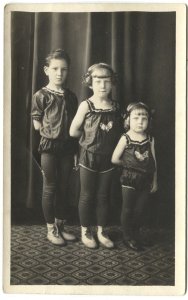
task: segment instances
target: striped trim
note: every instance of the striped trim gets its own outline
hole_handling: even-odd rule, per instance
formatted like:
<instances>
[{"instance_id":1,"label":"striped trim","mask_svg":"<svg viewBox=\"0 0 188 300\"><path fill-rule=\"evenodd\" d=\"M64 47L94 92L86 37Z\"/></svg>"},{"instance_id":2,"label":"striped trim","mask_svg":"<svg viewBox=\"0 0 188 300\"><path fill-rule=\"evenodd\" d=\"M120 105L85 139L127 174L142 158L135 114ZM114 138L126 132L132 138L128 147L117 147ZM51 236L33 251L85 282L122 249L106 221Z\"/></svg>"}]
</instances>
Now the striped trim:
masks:
<instances>
[{"instance_id":1,"label":"striped trim","mask_svg":"<svg viewBox=\"0 0 188 300\"><path fill-rule=\"evenodd\" d=\"M95 173L98 171L94 170L93 170L81 164L78 165L86 169Z\"/></svg>"},{"instance_id":2,"label":"striped trim","mask_svg":"<svg viewBox=\"0 0 188 300\"><path fill-rule=\"evenodd\" d=\"M44 89L52 93L52 94L61 95L59 96L64 96L65 92L65 91L60 92L53 90L52 90L46 87L41 88Z\"/></svg>"},{"instance_id":3,"label":"striped trim","mask_svg":"<svg viewBox=\"0 0 188 300\"><path fill-rule=\"evenodd\" d=\"M93 109L92 108L91 102L88 98L86 101L88 105L90 113Z\"/></svg>"},{"instance_id":4,"label":"striped trim","mask_svg":"<svg viewBox=\"0 0 188 300\"><path fill-rule=\"evenodd\" d=\"M99 172L99 173L103 174L101 173L106 173L115 169L115 167L112 168L105 171Z\"/></svg>"},{"instance_id":5,"label":"striped trim","mask_svg":"<svg viewBox=\"0 0 188 300\"><path fill-rule=\"evenodd\" d=\"M99 109L95 108L95 106L93 102L89 99L86 100L86 101L88 104L90 111L99 112L112 112L117 111L118 107L118 103L116 101L112 100L111 99L112 105L112 107L108 109Z\"/></svg>"},{"instance_id":6,"label":"striped trim","mask_svg":"<svg viewBox=\"0 0 188 300\"><path fill-rule=\"evenodd\" d=\"M125 136L129 142L129 143L134 144L142 145L146 143L150 142L151 138L150 136L145 139L142 141L141 142L132 140L128 134L124 133L123 136Z\"/></svg>"},{"instance_id":7,"label":"striped trim","mask_svg":"<svg viewBox=\"0 0 188 300\"><path fill-rule=\"evenodd\" d=\"M136 190L135 188L130 186L123 185L121 186L127 188L131 189Z\"/></svg>"},{"instance_id":8,"label":"striped trim","mask_svg":"<svg viewBox=\"0 0 188 300\"><path fill-rule=\"evenodd\" d=\"M97 173L97 172L101 174L106 173L113 170L114 169L116 168L114 167L105 171L98 172L98 171L91 169L81 164L78 165L92 172Z\"/></svg>"}]
</instances>

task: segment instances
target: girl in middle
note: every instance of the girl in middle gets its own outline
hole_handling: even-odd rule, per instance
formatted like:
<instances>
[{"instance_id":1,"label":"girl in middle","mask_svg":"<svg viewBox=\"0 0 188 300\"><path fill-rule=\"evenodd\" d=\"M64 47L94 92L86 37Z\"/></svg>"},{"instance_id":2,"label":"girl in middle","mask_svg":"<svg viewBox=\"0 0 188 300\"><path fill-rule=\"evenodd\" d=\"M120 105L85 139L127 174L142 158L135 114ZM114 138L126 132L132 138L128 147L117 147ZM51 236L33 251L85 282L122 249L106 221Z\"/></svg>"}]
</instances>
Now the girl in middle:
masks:
<instances>
[{"instance_id":1,"label":"girl in middle","mask_svg":"<svg viewBox=\"0 0 188 300\"><path fill-rule=\"evenodd\" d=\"M79 215L81 226L81 238L84 245L89 248L97 248L97 243L91 229L91 221L93 213L94 203L95 205L97 228L97 236L100 243L107 248L113 248L114 244L104 232L104 228L107 223L109 202L108 204L109 195L113 174L114 166L111 162L111 158L113 151L121 133L121 122L119 106L117 102L111 99L112 86L116 84L116 75L112 68L108 64L102 63L97 63L90 67L84 77L84 82L93 92L92 96L81 103L70 127L70 136L79 138L80 147L80 157L79 161L80 171L80 182L81 186L79 204Z\"/></svg>"}]
</instances>

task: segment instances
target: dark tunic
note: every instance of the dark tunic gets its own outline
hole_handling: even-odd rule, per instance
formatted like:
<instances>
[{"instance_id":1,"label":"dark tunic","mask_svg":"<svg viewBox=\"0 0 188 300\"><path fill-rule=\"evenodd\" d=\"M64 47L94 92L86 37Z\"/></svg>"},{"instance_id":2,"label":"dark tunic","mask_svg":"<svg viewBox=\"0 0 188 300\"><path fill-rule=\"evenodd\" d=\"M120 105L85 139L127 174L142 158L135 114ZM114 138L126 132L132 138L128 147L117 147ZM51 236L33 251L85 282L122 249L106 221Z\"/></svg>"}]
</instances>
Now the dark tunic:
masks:
<instances>
[{"instance_id":1,"label":"dark tunic","mask_svg":"<svg viewBox=\"0 0 188 300\"><path fill-rule=\"evenodd\" d=\"M112 101L112 108L108 109L96 109L92 101L86 99L89 109L88 113L86 114L85 121L83 127L83 133L81 137L79 142L82 147L90 152L103 155L112 155L114 149L119 139L121 131L121 123L119 107L118 103L116 101Z\"/></svg>"},{"instance_id":2,"label":"dark tunic","mask_svg":"<svg viewBox=\"0 0 188 300\"><path fill-rule=\"evenodd\" d=\"M69 129L73 119L76 113L78 105L77 98L74 93L67 89L60 93L56 91L51 90L46 87L45 86L33 95L32 110L32 118L41 122L42 125L40 131L41 139L39 147L39 153L45 152L60 153L74 154L77 150L77 139L70 137L69 133Z\"/></svg>"},{"instance_id":3,"label":"dark tunic","mask_svg":"<svg viewBox=\"0 0 188 300\"><path fill-rule=\"evenodd\" d=\"M123 170L121 180L122 185L132 187L138 190L149 189L152 181L155 168L155 161L151 151L151 137L148 136L146 139L141 142L131 140L128 134L124 134L127 140L127 145L122 155L123 165Z\"/></svg>"}]
</instances>

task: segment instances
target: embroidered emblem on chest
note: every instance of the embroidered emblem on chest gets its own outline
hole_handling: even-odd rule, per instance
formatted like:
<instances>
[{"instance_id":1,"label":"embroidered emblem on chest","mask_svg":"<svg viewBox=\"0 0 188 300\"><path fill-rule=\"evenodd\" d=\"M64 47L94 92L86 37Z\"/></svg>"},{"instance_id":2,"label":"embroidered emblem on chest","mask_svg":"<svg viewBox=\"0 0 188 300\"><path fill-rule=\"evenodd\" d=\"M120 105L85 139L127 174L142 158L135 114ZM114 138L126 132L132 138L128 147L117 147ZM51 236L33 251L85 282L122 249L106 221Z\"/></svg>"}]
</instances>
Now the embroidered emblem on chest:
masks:
<instances>
[{"instance_id":1,"label":"embroidered emblem on chest","mask_svg":"<svg viewBox=\"0 0 188 300\"><path fill-rule=\"evenodd\" d=\"M145 152L141 154L140 152L136 151L135 150L135 154L136 158L140 161L143 161L149 157L149 155L148 151L145 151Z\"/></svg>"},{"instance_id":2,"label":"embroidered emblem on chest","mask_svg":"<svg viewBox=\"0 0 188 300\"><path fill-rule=\"evenodd\" d=\"M100 123L100 128L104 131L109 132L109 131L113 126L113 121L109 121L108 124Z\"/></svg>"}]
</instances>

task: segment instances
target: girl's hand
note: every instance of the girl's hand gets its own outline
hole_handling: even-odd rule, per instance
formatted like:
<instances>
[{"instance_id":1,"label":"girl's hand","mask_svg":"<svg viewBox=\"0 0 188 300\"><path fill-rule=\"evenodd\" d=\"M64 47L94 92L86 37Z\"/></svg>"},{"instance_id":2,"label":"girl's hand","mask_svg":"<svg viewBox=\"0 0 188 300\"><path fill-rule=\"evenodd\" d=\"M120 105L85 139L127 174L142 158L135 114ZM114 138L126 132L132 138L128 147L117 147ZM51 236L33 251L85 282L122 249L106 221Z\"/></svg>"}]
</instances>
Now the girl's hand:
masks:
<instances>
[{"instance_id":1,"label":"girl's hand","mask_svg":"<svg viewBox=\"0 0 188 300\"><path fill-rule=\"evenodd\" d=\"M81 130L84 120L85 120L85 116L88 111L88 105L86 101L82 101L80 105L74 118L70 127L70 128L69 132L70 136L79 138L82 134L82 128Z\"/></svg>"},{"instance_id":2,"label":"girl's hand","mask_svg":"<svg viewBox=\"0 0 188 300\"><path fill-rule=\"evenodd\" d=\"M153 184L152 182L151 187L150 193L155 193L158 189L158 185L156 180L153 180Z\"/></svg>"},{"instance_id":3,"label":"girl's hand","mask_svg":"<svg viewBox=\"0 0 188 300\"><path fill-rule=\"evenodd\" d=\"M123 167L123 162L121 157L122 157L123 152L127 144L126 136L122 135L113 153L111 161L112 163L121 167L122 165Z\"/></svg>"},{"instance_id":4,"label":"girl's hand","mask_svg":"<svg viewBox=\"0 0 188 300\"><path fill-rule=\"evenodd\" d=\"M79 169L79 165L78 162L79 162L78 158L78 154L75 154L74 157L74 165L73 169L77 171Z\"/></svg>"},{"instance_id":5,"label":"girl's hand","mask_svg":"<svg viewBox=\"0 0 188 300\"><path fill-rule=\"evenodd\" d=\"M33 123L35 130L36 130L40 131L42 124L40 121L34 120L33 119Z\"/></svg>"},{"instance_id":6,"label":"girl's hand","mask_svg":"<svg viewBox=\"0 0 188 300\"><path fill-rule=\"evenodd\" d=\"M157 166L155 154L154 138L152 138L151 147L151 149L155 163L156 169L153 176L153 181L151 185L151 188L150 193L154 193L156 192L158 188L157 179Z\"/></svg>"}]
</instances>

